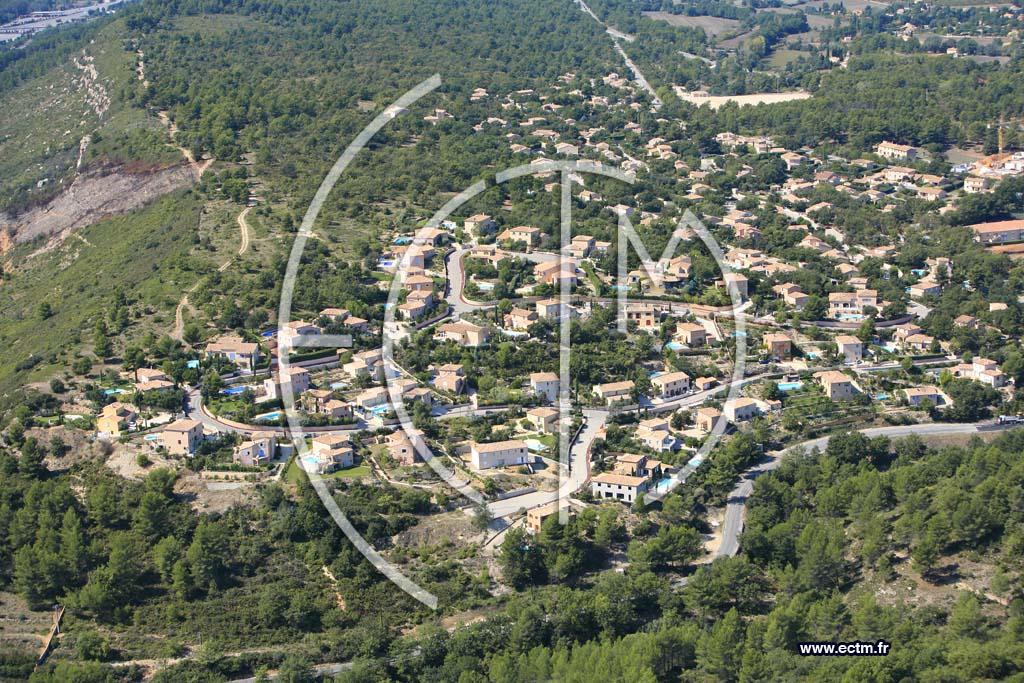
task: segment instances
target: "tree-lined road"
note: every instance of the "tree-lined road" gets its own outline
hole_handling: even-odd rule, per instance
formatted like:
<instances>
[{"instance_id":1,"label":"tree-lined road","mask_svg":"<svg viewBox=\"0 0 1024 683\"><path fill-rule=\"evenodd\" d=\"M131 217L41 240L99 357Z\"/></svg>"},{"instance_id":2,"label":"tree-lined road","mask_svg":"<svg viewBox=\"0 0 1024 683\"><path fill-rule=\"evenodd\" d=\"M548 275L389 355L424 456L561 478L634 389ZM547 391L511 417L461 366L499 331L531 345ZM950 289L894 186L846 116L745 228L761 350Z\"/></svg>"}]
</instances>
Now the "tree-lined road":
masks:
<instances>
[{"instance_id":1,"label":"tree-lined road","mask_svg":"<svg viewBox=\"0 0 1024 683\"><path fill-rule=\"evenodd\" d=\"M714 556L725 557L737 554L739 547L738 536L742 530L747 500L752 493L754 481L760 475L778 468L784 456L800 448L808 450L815 448L822 450L827 446L830 436L824 436L797 444L781 451L772 452L767 459L747 470L742 474L739 482L730 494L722 527L722 541ZM922 436L928 436L969 434L1001 428L989 423L951 424L928 423L922 424L862 429L857 431L870 438L882 436L892 438L916 434Z\"/></svg>"}]
</instances>

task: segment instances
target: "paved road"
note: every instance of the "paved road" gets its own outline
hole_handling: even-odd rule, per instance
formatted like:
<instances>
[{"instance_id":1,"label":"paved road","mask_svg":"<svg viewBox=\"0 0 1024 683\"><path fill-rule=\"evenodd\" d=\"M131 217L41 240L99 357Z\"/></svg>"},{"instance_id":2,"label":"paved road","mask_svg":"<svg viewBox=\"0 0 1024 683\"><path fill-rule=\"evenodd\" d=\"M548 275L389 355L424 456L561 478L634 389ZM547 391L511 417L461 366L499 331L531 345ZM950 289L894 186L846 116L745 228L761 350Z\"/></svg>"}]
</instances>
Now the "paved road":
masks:
<instances>
[{"instance_id":1,"label":"paved road","mask_svg":"<svg viewBox=\"0 0 1024 683\"><path fill-rule=\"evenodd\" d=\"M608 415L606 411L584 409L584 426L570 448L570 473L561 486L561 492L568 497L582 488L589 478L590 464L590 448L597 434L606 422ZM555 501L559 495L559 491L538 491L528 494L489 503L487 508L496 519L513 514L524 508L529 509Z\"/></svg>"},{"instance_id":2,"label":"paved road","mask_svg":"<svg viewBox=\"0 0 1024 683\"><path fill-rule=\"evenodd\" d=\"M784 450L771 453L767 459L743 473L739 482L730 494L722 527L723 539L715 557L735 556L739 549L738 536L742 530L747 500L752 493L754 480L763 473L776 469L781 463L782 457L797 448L814 449L825 449L829 440L829 435L798 444ZM917 434L923 436L931 436L947 434L966 434L975 433L986 427L991 427L986 423L960 424L930 424L923 424L863 429L859 431L866 436L871 437L885 436L891 438Z\"/></svg>"}]
</instances>

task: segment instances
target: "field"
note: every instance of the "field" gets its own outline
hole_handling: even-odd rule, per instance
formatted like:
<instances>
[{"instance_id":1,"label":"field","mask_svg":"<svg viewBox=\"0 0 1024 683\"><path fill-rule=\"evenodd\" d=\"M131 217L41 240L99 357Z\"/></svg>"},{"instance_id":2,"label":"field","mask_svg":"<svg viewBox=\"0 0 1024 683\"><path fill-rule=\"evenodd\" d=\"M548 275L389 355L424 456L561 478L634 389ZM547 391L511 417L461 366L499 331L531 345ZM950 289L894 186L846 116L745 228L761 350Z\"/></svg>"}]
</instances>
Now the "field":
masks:
<instances>
[{"instance_id":1,"label":"field","mask_svg":"<svg viewBox=\"0 0 1024 683\"><path fill-rule=\"evenodd\" d=\"M773 52L767 61L771 68L777 70L783 70L788 63L795 61L802 56L808 56L809 53L797 50L783 49L778 49Z\"/></svg>"},{"instance_id":2,"label":"field","mask_svg":"<svg viewBox=\"0 0 1024 683\"><path fill-rule=\"evenodd\" d=\"M741 106L778 103L811 98L811 94L805 91L797 91L777 93L768 93L728 96L716 96L698 97L675 86L675 92L678 97L683 100L699 106L707 105L712 109L716 109L729 102L735 102Z\"/></svg>"},{"instance_id":3,"label":"field","mask_svg":"<svg viewBox=\"0 0 1024 683\"><path fill-rule=\"evenodd\" d=\"M737 20L706 16L694 16L678 15L666 12L656 11L646 11L641 14L655 20L663 21L674 27L681 27L702 28L707 36L712 37L735 30L741 23Z\"/></svg>"}]
</instances>

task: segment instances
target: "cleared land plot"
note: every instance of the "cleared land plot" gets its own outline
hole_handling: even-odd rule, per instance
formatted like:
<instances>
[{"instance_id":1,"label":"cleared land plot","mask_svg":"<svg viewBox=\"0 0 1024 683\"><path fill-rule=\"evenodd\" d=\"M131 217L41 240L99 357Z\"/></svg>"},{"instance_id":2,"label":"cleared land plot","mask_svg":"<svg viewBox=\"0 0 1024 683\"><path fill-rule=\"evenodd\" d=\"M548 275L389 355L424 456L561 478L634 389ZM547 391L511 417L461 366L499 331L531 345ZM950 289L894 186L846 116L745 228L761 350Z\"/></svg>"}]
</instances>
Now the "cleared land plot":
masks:
<instances>
[{"instance_id":1,"label":"cleared land plot","mask_svg":"<svg viewBox=\"0 0 1024 683\"><path fill-rule=\"evenodd\" d=\"M699 106L707 105L712 109L716 109L729 102L735 102L741 106L765 104L771 104L811 98L811 94L805 91L798 91L775 93L767 93L744 95L722 96L696 96L692 93L685 91L680 86L674 86L676 95L683 100Z\"/></svg>"},{"instance_id":2,"label":"cleared land plot","mask_svg":"<svg viewBox=\"0 0 1024 683\"><path fill-rule=\"evenodd\" d=\"M786 65L802 56L809 56L809 53L803 52L796 50L780 49L774 51L768 59L768 63L771 68L778 70L784 69Z\"/></svg>"},{"instance_id":3,"label":"cleared land plot","mask_svg":"<svg viewBox=\"0 0 1024 683\"><path fill-rule=\"evenodd\" d=\"M706 16L692 16L680 15L659 11L646 11L641 14L655 20L663 21L674 27L702 28L708 36L712 37L735 30L740 24L738 20Z\"/></svg>"}]
</instances>

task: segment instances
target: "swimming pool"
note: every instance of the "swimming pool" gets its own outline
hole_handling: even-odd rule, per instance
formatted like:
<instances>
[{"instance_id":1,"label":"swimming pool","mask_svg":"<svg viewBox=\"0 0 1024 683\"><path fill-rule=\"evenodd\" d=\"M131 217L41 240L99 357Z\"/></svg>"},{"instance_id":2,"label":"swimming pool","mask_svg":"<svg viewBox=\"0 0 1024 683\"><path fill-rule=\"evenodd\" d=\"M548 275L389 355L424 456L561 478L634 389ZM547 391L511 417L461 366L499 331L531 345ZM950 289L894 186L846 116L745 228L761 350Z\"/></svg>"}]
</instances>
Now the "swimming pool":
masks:
<instances>
[{"instance_id":1,"label":"swimming pool","mask_svg":"<svg viewBox=\"0 0 1024 683\"><path fill-rule=\"evenodd\" d=\"M484 282L475 282L474 284L482 291L492 291L494 288L494 283Z\"/></svg>"},{"instance_id":2,"label":"swimming pool","mask_svg":"<svg viewBox=\"0 0 1024 683\"><path fill-rule=\"evenodd\" d=\"M369 410L375 415L380 415L387 412L391 410L391 407L389 404L387 404L376 406Z\"/></svg>"},{"instance_id":3,"label":"swimming pool","mask_svg":"<svg viewBox=\"0 0 1024 683\"><path fill-rule=\"evenodd\" d=\"M875 400L885 400L889 398L888 394L881 393L879 394L875 394L874 397Z\"/></svg>"},{"instance_id":4,"label":"swimming pool","mask_svg":"<svg viewBox=\"0 0 1024 683\"><path fill-rule=\"evenodd\" d=\"M685 348L683 344L673 341L669 342L665 344L666 349L667 348L674 351L679 351Z\"/></svg>"},{"instance_id":5,"label":"swimming pool","mask_svg":"<svg viewBox=\"0 0 1024 683\"><path fill-rule=\"evenodd\" d=\"M652 379L667 374L663 371L659 371L657 372L653 372L649 374L649 378Z\"/></svg>"},{"instance_id":6,"label":"swimming pool","mask_svg":"<svg viewBox=\"0 0 1024 683\"><path fill-rule=\"evenodd\" d=\"M800 389L804 386L802 382L797 381L793 382L778 383L778 387L780 391L786 392Z\"/></svg>"},{"instance_id":7,"label":"swimming pool","mask_svg":"<svg viewBox=\"0 0 1024 683\"><path fill-rule=\"evenodd\" d=\"M546 446L543 443L536 439L525 439L524 442L530 451L541 452L547 450Z\"/></svg>"},{"instance_id":8,"label":"swimming pool","mask_svg":"<svg viewBox=\"0 0 1024 683\"><path fill-rule=\"evenodd\" d=\"M149 434L144 436L144 440L149 441L154 441L158 439L158 435L154 434Z\"/></svg>"},{"instance_id":9,"label":"swimming pool","mask_svg":"<svg viewBox=\"0 0 1024 683\"><path fill-rule=\"evenodd\" d=\"M268 338L273 336L277 333L277 329L272 329L261 333L261 337L263 337Z\"/></svg>"},{"instance_id":10,"label":"swimming pool","mask_svg":"<svg viewBox=\"0 0 1024 683\"><path fill-rule=\"evenodd\" d=\"M393 260L378 260L378 266L382 268L393 268L396 262Z\"/></svg>"},{"instance_id":11,"label":"swimming pool","mask_svg":"<svg viewBox=\"0 0 1024 683\"><path fill-rule=\"evenodd\" d=\"M248 388L244 386L237 386L235 387L230 387L226 389L221 390L221 395L237 395L243 393Z\"/></svg>"},{"instance_id":12,"label":"swimming pool","mask_svg":"<svg viewBox=\"0 0 1024 683\"><path fill-rule=\"evenodd\" d=\"M186 362L186 367L190 369L194 369L199 368L200 364L200 360L190 360Z\"/></svg>"},{"instance_id":13,"label":"swimming pool","mask_svg":"<svg viewBox=\"0 0 1024 683\"><path fill-rule=\"evenodd\" d=\"M670 486L673 481L673 477L664 477L655 484L653 489L656 492L668 491Z\"/></svg>"},{"instance_id":14,"label":"swimming pool","mask_svg":"<svg viewBox=\"0 0 1024 683\"><path fill-rule=\"evenodd\" d=\"M270 421L279 419L281 415L281 411L274 411L254 416L254 419L259 421L261 420L266 421Z\"/></svg>"},{"instance_id":15,"label":"swimming pool","mask_svg":"<svg viewBox=\"0 0 1024 683\"><path fill-rule=\"evenodd\" d=\"M127 389L109 389L104 391L104 394L108 396L118 394L127 393Z\"/></svg>"},{"instance_id":16,"label":"swimming pool","mask_svg":"<svg viewBox=\"0 0 1024 683\"><path fill-rule=\"evenodd\" d=\"M408 237L396 237L393 241L394 244L403 245L408 244L412 242L412 238Z\"/></svg>"},{"instance_id":17,"label":"swimming pool","mask_svg":"<svg viewBox=\"0 0 1024 683\"><path fill-rule=\"evenodd\" d=\"M349 385L345 382L339 382L341 381L330 384L330 389L334 390L346 388Z\"/></svg>"}]
</instances>

